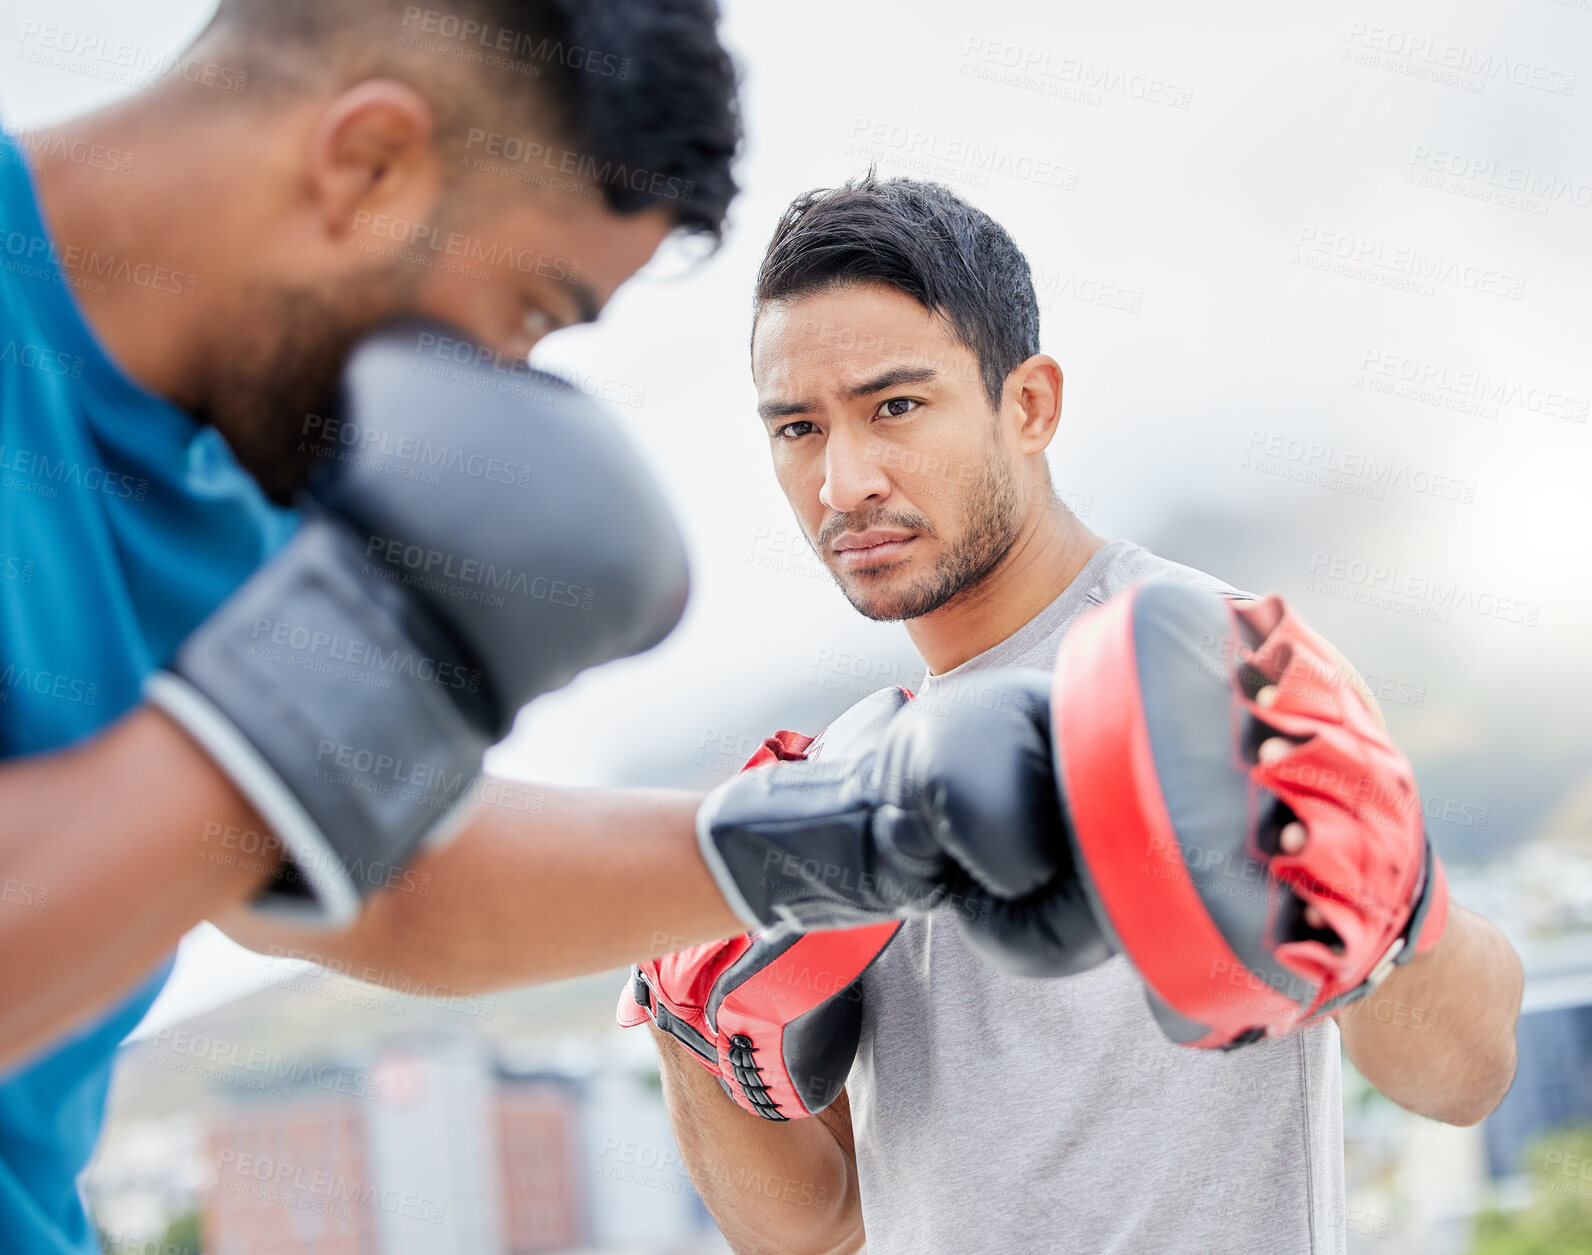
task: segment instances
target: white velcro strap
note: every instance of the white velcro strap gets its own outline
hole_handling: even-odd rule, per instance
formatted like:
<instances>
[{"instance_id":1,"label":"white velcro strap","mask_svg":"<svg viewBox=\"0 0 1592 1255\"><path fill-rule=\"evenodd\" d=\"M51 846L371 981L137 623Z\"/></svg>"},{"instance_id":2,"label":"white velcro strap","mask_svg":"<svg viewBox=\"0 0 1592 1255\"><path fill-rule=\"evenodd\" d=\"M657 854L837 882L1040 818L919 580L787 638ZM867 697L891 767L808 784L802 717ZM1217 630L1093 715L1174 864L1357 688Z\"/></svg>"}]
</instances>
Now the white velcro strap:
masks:
<instances>
[{"instance_id":1,"label":"white velcro strap","mask_svg":"<svg viewBox=\"0 0 1592 1255\"><path fill-rule=\"evenodd\" d=\"M696 824L699 849L726 903L749 929L759 929L765 925L754 913L738 887L712 837L712 813L715 809L717 794L710 794L697 813Z\"/></svg>"},{"instance_id":2,"label":"white velcro strap","mask_svg":"<svg viewBox=\"0 0 1592 1255\"><path fill-rule=\"evenodd\" d=\"M198 690L171 672L156 672L143 685L143 699L175 720L217 763L249 801L292 858L296 869L313 893L313 910L297 909L282 898L265 895L252 904L263 913L285 915L296 921L339 931L351 925L360 913L360 897L341 860L309 813L249 740Z\"/></svg>"}]
</instances>

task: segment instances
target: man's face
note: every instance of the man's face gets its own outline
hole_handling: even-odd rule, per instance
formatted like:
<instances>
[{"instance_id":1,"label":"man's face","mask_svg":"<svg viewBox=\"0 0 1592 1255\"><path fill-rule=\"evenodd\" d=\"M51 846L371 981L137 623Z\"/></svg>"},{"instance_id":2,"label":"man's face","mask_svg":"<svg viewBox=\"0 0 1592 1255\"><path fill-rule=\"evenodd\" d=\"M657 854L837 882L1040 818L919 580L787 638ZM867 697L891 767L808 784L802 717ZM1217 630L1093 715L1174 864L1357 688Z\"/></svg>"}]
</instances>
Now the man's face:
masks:
<instances>
[{"instance_id":1,"label":"man's face","mask_svg":"<svg viewBox=\"0 0 1592 1255\"><path fill-rule=\"evenodd\" d=\"M763 307L755 332L752 370L777 478L807 538L854 607L873 620L913 619L929 614L987 576L1011 550L1024 516L1018 452L1001 417L991 412L974 353L956 341L947 323L904 294L882 285L862 283Z\"/></svg>"},{"instance_id":2,"label":"man's face","mask_svg":"<svg viewBox=\"0 0 1592 1255\"><path fill-rule=\"evenodd\" d=\"M325 413L334 402L341 368L353 346L373 328L400 316L415 315L444 319L498 351L506 369L521 362L540 338L559 328L593 319L618 287L650 258L673 225L662 208L620 217L590 192L515 189L511 194L477 179L459 181L437 211L415 217L359 210L347 238L324 244L324 253L293 277L256 280L242 294L231 324L243 330L214 372L205 417L222 431L243 464L273 499L286 504L303 484L323 449L305 432L319 428L301 418Z\"/></svg>"}]
</instances>

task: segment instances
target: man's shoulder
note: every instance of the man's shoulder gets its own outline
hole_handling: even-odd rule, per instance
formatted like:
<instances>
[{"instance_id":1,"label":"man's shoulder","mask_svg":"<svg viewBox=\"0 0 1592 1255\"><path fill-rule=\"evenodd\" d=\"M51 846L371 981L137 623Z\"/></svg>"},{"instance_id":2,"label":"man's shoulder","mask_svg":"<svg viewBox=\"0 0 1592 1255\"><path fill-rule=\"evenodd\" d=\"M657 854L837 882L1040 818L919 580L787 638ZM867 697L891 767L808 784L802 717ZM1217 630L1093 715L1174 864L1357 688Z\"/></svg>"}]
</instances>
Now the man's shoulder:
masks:
<instances>
[{"instance_id":1,"label":"man's shoulder","mask_svg":"<svg viewBox=\"0 0 1592 1255\"><path fill-rule=\"evenodd\" d=\"M1100 552L1103 562L1087 594L1089 601L1102 602L1144 580L1168 580L1192 586L1205 588L1220 595L1246 597L1251 595L1220 578L1204 571L1163 557L1142 546L1129 541L1113 541Z\"/></svg>"}]
</instances>

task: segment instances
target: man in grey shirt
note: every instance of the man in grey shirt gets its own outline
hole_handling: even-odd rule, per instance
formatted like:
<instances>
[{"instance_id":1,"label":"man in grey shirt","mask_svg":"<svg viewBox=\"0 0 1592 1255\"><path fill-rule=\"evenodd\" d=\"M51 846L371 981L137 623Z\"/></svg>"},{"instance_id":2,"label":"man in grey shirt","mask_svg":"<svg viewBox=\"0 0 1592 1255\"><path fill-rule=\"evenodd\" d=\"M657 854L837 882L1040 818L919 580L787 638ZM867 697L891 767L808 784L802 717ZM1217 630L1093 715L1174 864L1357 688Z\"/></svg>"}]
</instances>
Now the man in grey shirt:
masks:
<instances>
[{"instance_id":1,"label":"man in grey shirt","mask_svg":"<svg viewBox=\"0 0 1592 1255\"><path fill-rule=\"evenodd\" d=\"M1170 1044L1153 1021L1138 978L1121 955L1069 980L1036 980L996 970L968 951L951 917L911 918L863 976L863 1036L848 1087L864 1222L874 1253L915 1252L1334 1252L1343 1250L1344 1200L1338 1029L1331 1023L1232 1052L1193 1050ZM980 671L1009 666L1052 667L1063 633L1080 614L1142 579L1174 579L1238 595L1219 581L1120 539L1097 549L1060 595L1011 636L949 671L925 676L919 696L973 691Z\"/></svg>"},{"instance_id":2,"label":"man in grey shirt","mask_svg":"<svg viewBox=\"0 0 1592 1255\"><path fill-rule=\"evenodd\" d=\"M734 1105L678 1043L659 1039L665 1090L677 1138L698 1189L737 1251L795 1254L868 1250L876 1255L1242 1253L1329 1255L1346 1247L1339 1055L1340 1039L1361 1072L1395 1101L1436 1119L1473 1124L1494 1107L1512 1080L1521 981L1518 960L1493 926L1455 906L1443 939L1334 1021L1225 1053L1171 1045L1153 1021L1140 981L1121 956L1067 979L1040 980L997 971L970 952L950 913L909 919L862 977L863 1031L845 1094L814 1118L768 1123ZM1027 262L998 224L936 184L872 179L797 199L777 229L759 276L752 369L777 477L806 535L854 607L874 620L903 620L928 667L921 692L986 702L982 672L1012 666L1051 668L1062 636L1081 613L1143 579L1173 579L1241 597L1223 581L1091 532L1055 497L1045 453L1058 427L1062 380L1056 361L1038 353L1038 315ZM1385 1009L1418 1006L1425 1032Z\"/></svg>"}]
</instances>

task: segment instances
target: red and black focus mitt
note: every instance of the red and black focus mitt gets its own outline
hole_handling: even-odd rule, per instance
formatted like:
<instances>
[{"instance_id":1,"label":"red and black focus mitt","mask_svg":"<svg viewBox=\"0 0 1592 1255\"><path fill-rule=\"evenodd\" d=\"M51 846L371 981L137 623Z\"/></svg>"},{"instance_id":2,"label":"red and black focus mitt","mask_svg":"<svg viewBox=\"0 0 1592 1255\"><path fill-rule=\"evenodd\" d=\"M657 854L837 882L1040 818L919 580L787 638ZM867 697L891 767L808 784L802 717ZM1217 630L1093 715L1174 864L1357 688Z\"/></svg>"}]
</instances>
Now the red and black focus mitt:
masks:
<instances>
[{"instance_id":1,"label":"red and black focus mitt","mask_svg":"<svg viewBox=\"0 0 1592 1255\"><path fill-rule=\"evenodd\" d=\"M1174 583L1139 585L1079 619L1062 642L1054 678L1053 745L1069 840L1099 927L1143 978L1155 1017L1171 1040L1196 1047L1229 1047L1297 1030L1366 994L1395 967L1435 944L1447 919L1447 880L1424 832L1422 803L1412 770L1337 657L1278 597L1243 603ZM1280 834L1296 821L1305 832L1303 848L1285 853ZM1283 756L1261 761L1260 744L1280 736L1290 748Z\"/></svg>"},{"instance_id":2,"label":"red and black focus mitt","mask_svg":"<svg viewBox=\"0 0 1592 1255\"><path fill-rule=\"evenodd\" d=\"M650 1020L689 1050L741 1107L770 1120L809 1117L829 1105L843 1088L855 1057L861 1030L863 972L900 929L899 919L861 927L807 932L782 927L697 946L637 965L620 996L617 1021L627 1028ZM889 688L875 693L847 711L816 738L785 731L768 738L741 770L755 770L776 762L801 760L827 750L840 754L870 743L912 695L902 688Z\"/></svg>"}]
</instances>

